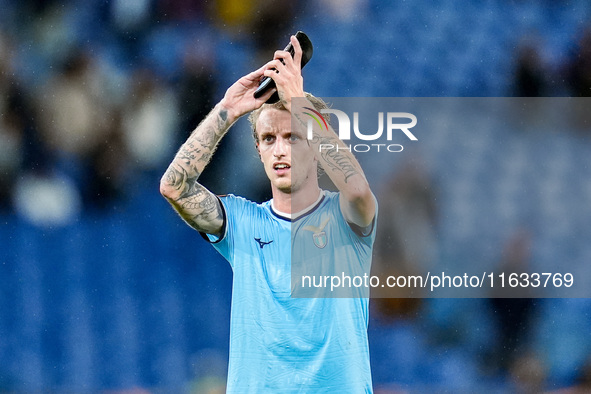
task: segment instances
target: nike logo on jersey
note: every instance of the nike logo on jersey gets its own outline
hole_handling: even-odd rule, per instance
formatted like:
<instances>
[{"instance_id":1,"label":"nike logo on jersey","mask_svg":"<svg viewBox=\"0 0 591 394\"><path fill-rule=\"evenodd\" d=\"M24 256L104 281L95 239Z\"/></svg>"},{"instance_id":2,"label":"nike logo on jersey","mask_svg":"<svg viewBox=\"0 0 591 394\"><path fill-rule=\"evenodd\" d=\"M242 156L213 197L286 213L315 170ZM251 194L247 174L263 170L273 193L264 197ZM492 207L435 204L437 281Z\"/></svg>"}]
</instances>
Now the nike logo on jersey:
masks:
<instances>
[{"instance_id":1,"label":"nike logo on jersey","mask_svg":"<svg viewBox=\"0 0 591 394\"><path fill-rule=\"evenodd\" d=\"M266 242L261 240L261 238L254 238L254 239L259 245L262 250L264 246L268 245L273 242L273 240Z\"/></svg>"}]
</instances>

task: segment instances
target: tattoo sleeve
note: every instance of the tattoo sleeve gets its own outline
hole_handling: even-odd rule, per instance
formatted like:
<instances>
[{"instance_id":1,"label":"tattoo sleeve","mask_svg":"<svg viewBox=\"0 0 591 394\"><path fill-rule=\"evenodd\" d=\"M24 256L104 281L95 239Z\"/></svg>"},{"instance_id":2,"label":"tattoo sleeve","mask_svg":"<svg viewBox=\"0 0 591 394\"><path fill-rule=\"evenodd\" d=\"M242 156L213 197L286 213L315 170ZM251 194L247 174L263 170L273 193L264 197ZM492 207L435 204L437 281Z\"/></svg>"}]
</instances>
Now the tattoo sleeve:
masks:
<instances>
[{"instance_id":1,"label":"tattoo sleeve","mask_svg":"<svg viewBox=\"0 0 591 394\"><path fill-rule=\"evenodd\" d=\"M313 121L311 135L308 135L308 122L309 118L305 116L303 110L292 102L293 127L298 128L300 133L307 137L307 141L313 150L318 161L330 179L340 192L341 209L347 221L362 227L369 225L373 220L375 213L374 198L364 173L359 163L351 151L350 147L340 140L335 132L330 126L322 127L319 121L316 125ZM304 105L313 106L308 100ZM321 149L321 147L330 147L330 149Z\"/></svg>"},{"instance_id":2,"label":"tattoo sleeve","mask_svg":"<svg viewBox=\"0 0 591 394\"><path fill-rule=\"evenodd\" d=\"M339 185L348 184L350 179L358 175L365 178L361 168L356 159L347 146L340 140L332 129L324 130L315 127L313 130L312 139L309 140L309 144L313 147L317 158L327 174L335 184L340 189ZM294 111L294 116L302 130L307 130L307 119L304 119L300 113ZM332 149L323 150L319 149L321 145L328 146L332 146Z\"/></svg>"},{"instance_id":3,"label":"tattoo sleeve","mask_svg":"<svg viewBox=\"0 0 591 394\"><path fill-rule=\"evenodd\" d=\"M185 221L191 226L199 231L212 234L220 235L223 225L223 213L219 201L214 194L199 183L198 179L203 170L210 160L218 144L231 125L228 119L227 111L218 105L211 112L199 125L179 150L161 180L161 192Z\"/></svg>"}]
</instances>

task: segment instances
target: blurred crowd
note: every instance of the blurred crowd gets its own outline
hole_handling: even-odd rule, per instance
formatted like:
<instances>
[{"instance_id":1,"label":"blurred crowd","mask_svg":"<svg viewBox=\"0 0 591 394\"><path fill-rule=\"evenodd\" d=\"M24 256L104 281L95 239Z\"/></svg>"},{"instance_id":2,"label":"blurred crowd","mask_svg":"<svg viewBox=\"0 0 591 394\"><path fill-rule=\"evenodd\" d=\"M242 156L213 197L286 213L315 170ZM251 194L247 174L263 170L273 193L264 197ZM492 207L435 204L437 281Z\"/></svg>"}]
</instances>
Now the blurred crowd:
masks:
<instances>
[{"instance_id":1,"label":"blurred crowd","mask_svg":"<svg viewBox=\"0 0 591 394\"><path fill-rule=\"evenodd\" d=\"M580 97L591 97L591 25L575 36L570 53L565 59L549 58L542 38L536 33L523 38L516 51L515 68L513 74L513 95L517 97L552 97L557 96Z\"/></svg>"},{"instance_id":2,"label":"blurred crowd","mask_svg":"<svg viewBox=\"0 0 591 394\"><path fill-rule=\"evenodd\" d=\"M218 60L218 45L221 40L254 44L253 66L262 63L277 49L283 47L294 21L306 1L250 0L114 0L105 2L97 0L0 0L0 214L18 214L39 225L66 224L84 213L115 210L129 198L138 184L157 188L157 182L177 148L222 95L227 83ZM545 302L528 299L495 299L465 304L400 297L377 299L372 302L384 327L407 319L417 326L426 320L431 342L440 348L465 346L469 320L481 320L495 335L478 343L482 370L493 375L499 371L510 374L531 393L543 387L543 364L531 351L531 332ZM440 218L437 189L427 170L415 162L397 167L380 190L380 238L376 244L375 268L384 274L409 275L430 270L437 260L437 228ZM526 37L516 49L509 95L520 97L558 96L591 97L591 27L578 34L567 57L550 60L539 37ZM531 261L531 229L517 229L506 237L499 267L504 270L526 270ZM355 19L368 0L322 0L322 10L343 21ZM225 191L224 156L228 154L223 145L216 154L219 158L204 175L204 182ZM589 367L577 372L582 386L589 387Z\"/></svg>"},{"instance_id":3,"label":"blurred crowd","mask_svg":"<svg viewBox=\"0 0 591 394\"><path fill-rule=\"evenodd\" d=\"M280 45L275 41L289 34L290 22L298 2L290 2L280 7L270 6L273 0L225 0L198 2L180 0L98 1L36 1L0 1L0 176L0 212L18 212L34 222L53 224L66 223L83 211L107 209L117 205L143 176L154 176L164 170L173 153L220 97L219 68L216 62L216 41L221 33L229 40L250 40L262 56L269 57ZM213 169L207 176L219 180Z\"/></svg>"},{"instance_id":4,"label":"blurred crowd","mask_svg":"<svg viewBox=\"0 0 591 394\"><path fill-rule=\"evenodd\" d=\"M142 176L161 172L177 147L217 101L225 88L220 81L220 66L217 61L217 40L249 41L256 49L252 66L264 62L274 50L283 46L282 40L291 30L295 15L304 7L303 2L278 3L274 0L222 0L198 2L180 0L96 1L69 0L19 1L3 0L0 23L0 212L17 212L38 223L67 222L84 210L106 209L123 200ZM591 32L591 28L581 32L567 59L546 59L542 41L536 36L525 38L516 50L512 95L523 97L550 96L589 96L591 91ZM356 17L367 2L359 0L340 2L324 0L321 9L335 18L345 21ZM215 164L206 175L214 184L224 180Z\"/></svg>"}]
</instances>

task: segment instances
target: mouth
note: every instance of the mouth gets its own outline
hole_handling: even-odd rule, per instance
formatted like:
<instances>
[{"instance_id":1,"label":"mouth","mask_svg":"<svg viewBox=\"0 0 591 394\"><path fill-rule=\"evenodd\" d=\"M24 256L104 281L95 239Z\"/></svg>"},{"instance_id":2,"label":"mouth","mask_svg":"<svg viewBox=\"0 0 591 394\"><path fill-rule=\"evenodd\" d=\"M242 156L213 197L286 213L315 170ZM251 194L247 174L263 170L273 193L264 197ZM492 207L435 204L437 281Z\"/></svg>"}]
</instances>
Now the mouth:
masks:
<instances>
[{"instance_id":1,"label":"mouth","mask_svg":"<svg viewBox=\"0 0 591 394\"><path fill-rule=\"evenodd\" d=\"M289 164L285 163L275 163L273 166L274 171L279 175L282 175L288 172L291 168L291 167Z\"/></svg>"}]
</instances>

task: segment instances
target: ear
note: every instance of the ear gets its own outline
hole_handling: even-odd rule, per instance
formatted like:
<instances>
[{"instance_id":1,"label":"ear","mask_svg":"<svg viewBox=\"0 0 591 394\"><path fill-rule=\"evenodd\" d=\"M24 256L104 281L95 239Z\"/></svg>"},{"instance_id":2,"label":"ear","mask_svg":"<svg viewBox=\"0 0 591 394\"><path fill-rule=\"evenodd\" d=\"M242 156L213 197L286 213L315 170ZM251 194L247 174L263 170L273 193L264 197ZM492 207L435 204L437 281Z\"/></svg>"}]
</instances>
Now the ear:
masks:
<instances>
[{"instance_id":1,"label":"ear","mask_svg":"<svg viewBox=\"0 0 591 394\"><path fill-rule=\"evenodd\" d=\"M255 142L256 149L259 156L259 160L260 158L261 162L263 162L262 157L260 153L260 148L258 140L257 142Z\"/></svg>"}]
</instances>

